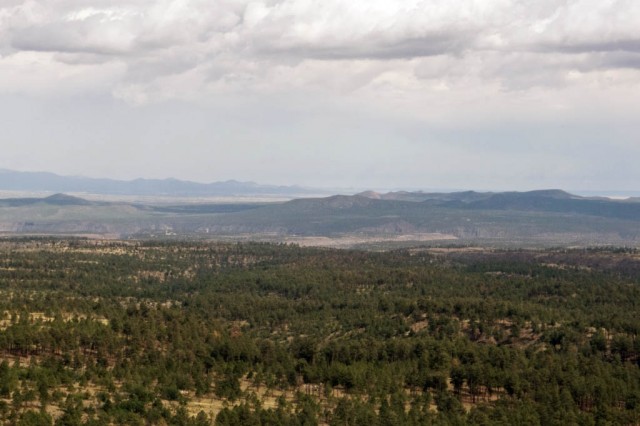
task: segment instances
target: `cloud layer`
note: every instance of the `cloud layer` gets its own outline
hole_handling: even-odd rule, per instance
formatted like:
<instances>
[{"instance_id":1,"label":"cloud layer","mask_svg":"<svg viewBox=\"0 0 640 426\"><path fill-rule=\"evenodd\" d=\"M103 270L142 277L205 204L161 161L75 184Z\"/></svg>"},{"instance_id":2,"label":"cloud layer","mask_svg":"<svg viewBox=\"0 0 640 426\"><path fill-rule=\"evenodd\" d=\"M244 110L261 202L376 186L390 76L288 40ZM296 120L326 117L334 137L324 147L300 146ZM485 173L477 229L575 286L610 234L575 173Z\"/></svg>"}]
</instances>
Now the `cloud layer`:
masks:
<instances>
[{"instance_id":1,"label":"cloud layer","mask_svg":"<svg viewBox=\"0 0 640 426\"><path fill-rule=\"evenodd\" d=\"M463 84L459 80L475 79L509 89L525 89L541 85L569 85L579 74L640 67L640 3L633 0L604 1L590 0L557 1L477 0L386 1L290 0L263 2L226 0L213 2L198 0L168 1L27 1L4 2L0 10L1 66L5 73L22 74L22 67L34 68L31 73L52 74L51 85L68 73L84 76L107 64L112 93L136 101L153 99L152 92L162 97L203 96L225 90L278 90L292 86L316 88L322 79L319 73L330 73L327 85L335 90L333 79L342 79L337 88L344 91L357 90L398 67L392 61L407 62L395 77L408 84L439 78L442 87ZM16 77L10 83L14 90L33 90L28 74L22 81Z\"/></svg>"},{"instance_id":2,"label":"cloud layer","mask_svg":"<svg viewBox=\"0 0 640 426\"><path fill-rule=\"evenodd\" d=\"M238 118L259 121L265 110L274 109L274 123L296 111L303 126L288 139L308 139L316 116L330 124L339 111L348 111L388 123L387 130L409 144L421 139L460 148L471 133L482 139L503 130L544 124L555 130L560 122L578 130L583 123L599 123L606 129L632 124L640 102L640 3L636 0L456 0L378 0L356 1L328 0L273 0L261 1L227 0L131 0L127 1L5 0L0 3L0 96L25 96L48 99L71 99L75 97L107 97L123 103L123 109L176 101L205 108L237 110ZM629 133L619 137L627 155L639 141ZM494 141L494 151L504 151L507 139ZM549 133L551 140L559 140L566 132ZM521 142L523 152L539 141ZM267 141L284 135L273 133L263 135ZM599 149L607 142L590 142ZM389 147L377 141L382 151Z\"/></svg>"}]
</instances>

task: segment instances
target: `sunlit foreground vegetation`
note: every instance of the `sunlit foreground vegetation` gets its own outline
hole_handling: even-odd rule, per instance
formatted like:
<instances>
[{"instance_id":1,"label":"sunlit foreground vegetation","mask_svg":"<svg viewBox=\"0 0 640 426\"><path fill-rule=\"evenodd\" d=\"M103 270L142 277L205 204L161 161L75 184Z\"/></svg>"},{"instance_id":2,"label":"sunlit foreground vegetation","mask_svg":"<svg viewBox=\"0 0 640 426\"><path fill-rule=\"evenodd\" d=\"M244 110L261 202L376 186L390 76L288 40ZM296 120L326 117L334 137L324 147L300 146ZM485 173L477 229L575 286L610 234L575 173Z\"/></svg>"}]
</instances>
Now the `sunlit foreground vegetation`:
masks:
<instances>
[{"instance_id":1,"label":"sunlit foreground vegetation","mask_svg":"<svg viewBox=\"0 0 640 426\"><path fill-rule=\"evenodd\" d=\"M0 241L0 422L21 425L77 424L360 425L497 424L557 425L640 424L640 254L633 250L492 251L476 249L414 249L381 253L305 248L290 245L116 242L44 239Z\"/></svg>"}]
</instances>

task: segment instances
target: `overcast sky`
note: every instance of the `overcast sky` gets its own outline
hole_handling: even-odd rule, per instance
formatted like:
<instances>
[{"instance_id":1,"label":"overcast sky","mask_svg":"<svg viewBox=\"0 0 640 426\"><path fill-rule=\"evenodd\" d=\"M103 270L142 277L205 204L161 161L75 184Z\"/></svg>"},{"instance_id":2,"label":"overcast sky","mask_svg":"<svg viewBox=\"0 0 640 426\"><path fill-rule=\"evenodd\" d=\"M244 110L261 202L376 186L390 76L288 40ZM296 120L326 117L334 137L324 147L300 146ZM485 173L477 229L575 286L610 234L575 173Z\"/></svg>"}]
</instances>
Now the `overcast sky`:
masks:
<instances>
[{"instance_id":1,"label":"overcast sky","mask_svg":"<svg viewBox=\"0 0 640 426\"><path fill-rule=\"evenodd\" d=\"M206 182L231 179L325 187L514 189L555 188L590 190L639 190L640 171L640 0L285 0L281 1L203 0L163 1L137 0L0 0L0 168L123 179L172 177Z\"/></svg>"}]
</instances>

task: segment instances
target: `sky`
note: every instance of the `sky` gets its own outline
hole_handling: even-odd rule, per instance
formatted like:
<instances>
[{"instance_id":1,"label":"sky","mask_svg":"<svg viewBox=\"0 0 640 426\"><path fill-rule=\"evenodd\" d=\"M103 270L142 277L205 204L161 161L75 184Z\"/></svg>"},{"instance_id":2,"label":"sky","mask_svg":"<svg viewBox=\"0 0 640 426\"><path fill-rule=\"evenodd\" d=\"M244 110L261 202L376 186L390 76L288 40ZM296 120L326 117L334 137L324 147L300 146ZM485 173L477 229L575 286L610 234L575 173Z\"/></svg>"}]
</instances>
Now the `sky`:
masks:
<instances>
[{"instance_id":1,"label":"sky","mask_svg":"<svg viewBox=\"0 0 640 426\"><path fill-rule=\"evenodd\" d=\"M640 0L267 0L154 0L0 0L0 168L121 179L170 177L205 182L231 179L322 187L508 190L555 188L589 191L640 191Z\"/></svg>"}]
</instances>

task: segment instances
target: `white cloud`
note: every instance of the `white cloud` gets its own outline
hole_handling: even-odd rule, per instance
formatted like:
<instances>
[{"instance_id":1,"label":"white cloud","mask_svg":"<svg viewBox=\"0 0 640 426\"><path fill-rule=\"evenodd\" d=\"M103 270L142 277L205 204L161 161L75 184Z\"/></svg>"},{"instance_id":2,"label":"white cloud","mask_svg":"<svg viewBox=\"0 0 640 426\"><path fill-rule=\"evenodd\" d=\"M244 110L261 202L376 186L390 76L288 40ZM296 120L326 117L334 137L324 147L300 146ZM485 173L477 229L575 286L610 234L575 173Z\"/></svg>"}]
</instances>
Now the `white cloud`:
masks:
<instances>
[{"instance_id":1,"label":"white cloud","mask_svg":"<svg viewBox=\"0 0 640 426\"><path fill-rule=\"evenodd\" d=\"M34 96L66 96L71 95L103 93L110 90L125 74L126 68L123 63L116 61L105 63L77 63L69 64L59 61L56 54L49 52L44 53L40 52L21 51L0 59L0 93L26 94Z\"/></svg>"},{"instance_id":2,"label":"white cloud","mask_svg":"<svg viewBox=\"0 0 640 426\"><path fill-rule=\"evenodd\" d=\"M213 2L201 0L111 1L72 2L48 0L9 3L0 8L2 48L6 56L23 52L60 53L52 58L67 64L118 60L125 64L128 70L112 88L117 97L125 87L143 87L164 92L163 96L144 96L148 100L170 97L176 80L183 76L199 75L199 86L185 89L211 97L211 91L269 87L286 91L291 87L282 80L302 84L305 79L314 91L318 82L326 77L328 89L355 90L364 85L380 83L379 71L399 61L436 57L436 61L413 61L415 76L420 77L435 71L428 63L448 63L447 69L437 68L439 82L429 82L428 87L456 87L461 75L491 86L496 78L500 87L520 90L538 86L562 86L576 81L564 77L573 71L596 72L603 69L640 68L640 36L636 28L640 18L640 3L632 0L576 0L561 2L546 0L533 3L521 0L401 1L376 0L346 2L339 0L286 0L265 2L224 0ZM310 71L310 62L322 73L301 78L301 73ZM399 91L405 90L406 79L396 77ZM388 74L385 85L394 85ZM358 63L354 70L347 65Z\"/></svg>"},{"instance_id":3,"label":"white cloud","mask_svg":"<svg viewBox=\"0 0 640 426\"><path fill-rule=\"evenodd\" d=\"M142 109L171 103L209 110L235 110L235 123L245 120L258 127L251 139L287 140L293 153L301 143L322 159L332 154L320 145L348 137L368 139L379 164L394 135L419 130L421 144L460 144L476 131L480 140L501 126L528 129L564 122L578 130L581 123L599 123L605 128L635 129L616 134L626 153L637 143L634 112L640 108L640 3L636 0L366 0L126 0L3 0L0 4L0 109L3 94L73 100L78 97L108 98L120 108ZM240 133L241 125L217 121L211 132L224 132L231 141ZM353 111L364 130L351 132L348 122L334 123L335 115ZM386 123L387 140L375 136L383 130L367 130L366 121ZM297 134L288 135L260 119L273 109L270 119ZM512 142L513 133L497 133L497 146L504 147ZM551 143L566 144L564 133L552 126ZM300 154L301 170L308 169L310 159ZM529 150L536 143L526 137L520 145ZM365 141L353 141L352 153L366 145ZM203 140L183 143L201 149ZM459 151L440 147L442 155ZM432 137L442 129L444 140ZM193 138L206 138L204 131ZM446 161L437 166L447 169Z\"/></svg>"}]
</instances>

